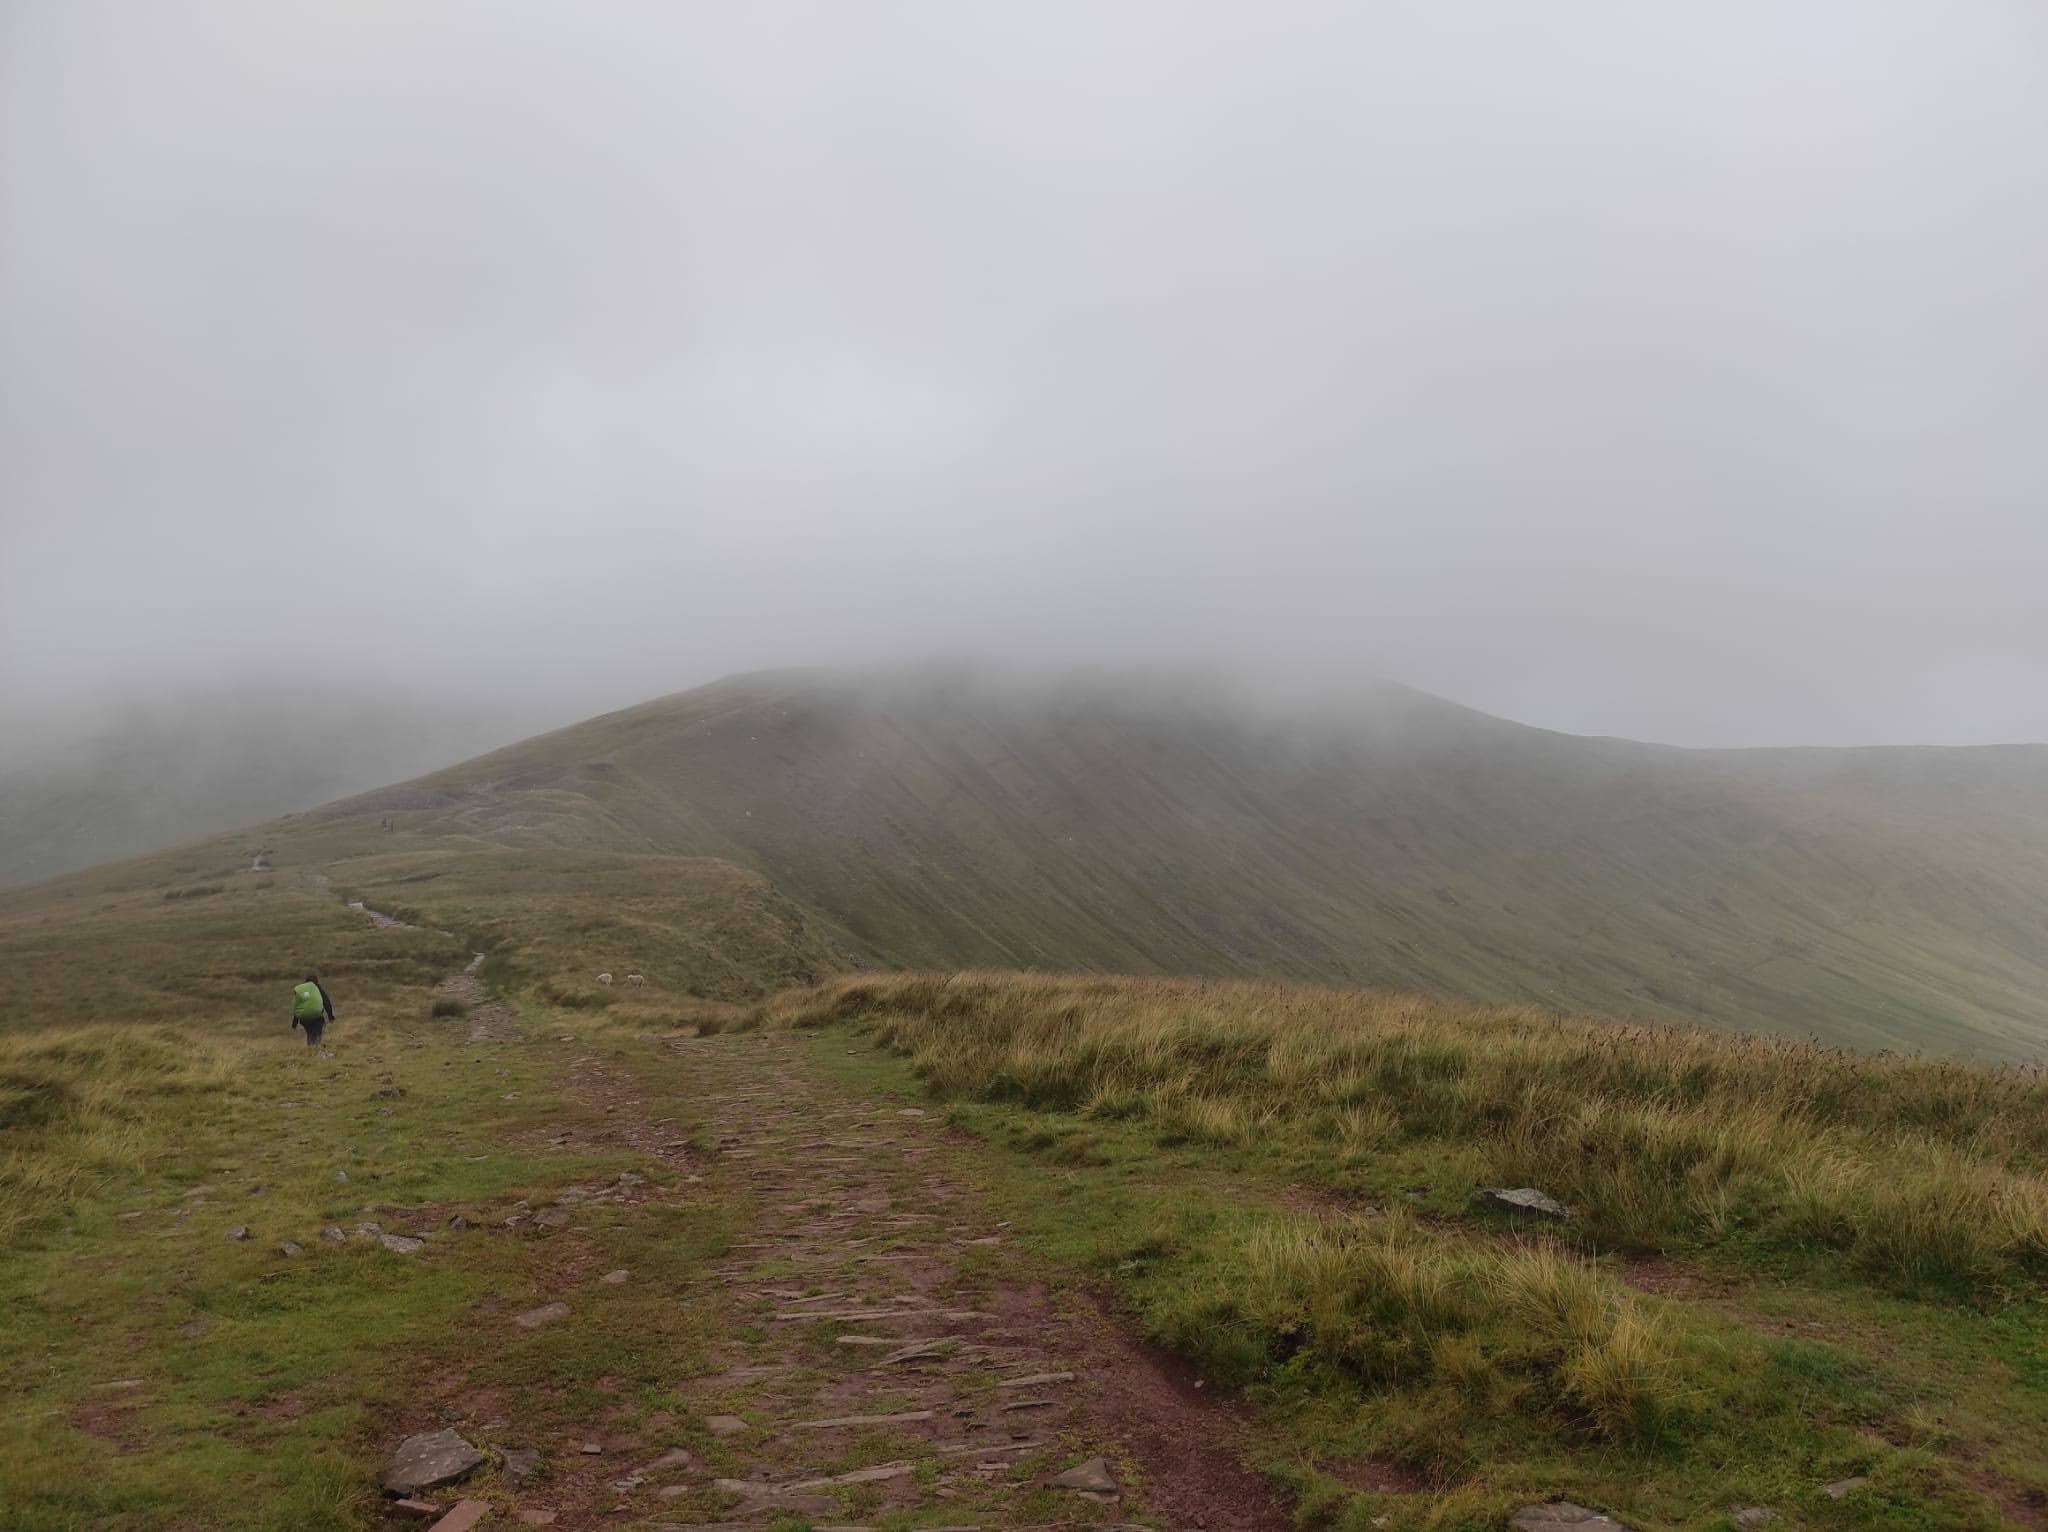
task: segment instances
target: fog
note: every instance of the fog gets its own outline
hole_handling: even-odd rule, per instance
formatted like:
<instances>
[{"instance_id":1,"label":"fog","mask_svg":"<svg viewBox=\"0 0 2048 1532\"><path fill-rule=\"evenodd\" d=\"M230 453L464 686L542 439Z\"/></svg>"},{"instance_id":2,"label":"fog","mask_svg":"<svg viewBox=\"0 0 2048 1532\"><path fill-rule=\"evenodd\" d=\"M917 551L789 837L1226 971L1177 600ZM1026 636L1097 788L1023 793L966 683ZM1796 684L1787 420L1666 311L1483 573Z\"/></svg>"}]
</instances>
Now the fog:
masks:
<instances>
[{"instance_id":1,"label":"fog","mask_svg":"<svg viewBox=\"0 0 2048 1532\"><path fill-rule=\"evenodd\" d=\"M1534 724L1696 744L2048 739L2048 196L2048 10L2035 3L1739 3L923 4L115 4L11 0L0 30L0 692L18 723L134 697L262 686L394 688L560 721L751 667L967 656L1018 664L1215 665L1293 685L1381 674Z\"/></svg>"}]
</instances>

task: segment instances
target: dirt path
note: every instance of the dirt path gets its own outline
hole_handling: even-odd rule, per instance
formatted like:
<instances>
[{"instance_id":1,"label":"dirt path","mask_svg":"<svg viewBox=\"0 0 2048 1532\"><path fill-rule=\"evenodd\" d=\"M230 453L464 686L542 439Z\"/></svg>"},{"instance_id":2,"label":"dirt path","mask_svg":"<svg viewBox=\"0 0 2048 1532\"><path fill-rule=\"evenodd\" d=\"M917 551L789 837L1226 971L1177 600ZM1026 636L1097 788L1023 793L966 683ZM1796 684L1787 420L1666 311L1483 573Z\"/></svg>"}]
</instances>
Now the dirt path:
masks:
<instances>
[{"instance_id":1,"label":"dirt path","mask_svg":"<svg viewBox=\"0 0 2048 1532\"><path fill-rule=\"evenodd\" d=\"M1006 1235L946 1173L936 1119L920 1109L838 1095L805 1056L806 1042L783 1035L744 1034L673 1042L710 1103L707 1190L751 1191L756 1225L688 1301L718 1307L731 1340L712 1375L680 1382L677 1394L718 1441L712 1461L669 1464L681 1478L626 1486L640 1495L699 1498L708 1481L726 1527L806 1520L822 1529L915 1509L957 1528L1087 1525L1277 1529L1293 1524L1263 1478L1241 1465L1239 1421L1189 1380L1132 1344L1082 1295L1056 1293L1021 1277ZM645 1110L618 1068L591 1057L578 1062L570 1088L603 1104L618 1135L631 1139Z\"/></svg>"}]
</instances>

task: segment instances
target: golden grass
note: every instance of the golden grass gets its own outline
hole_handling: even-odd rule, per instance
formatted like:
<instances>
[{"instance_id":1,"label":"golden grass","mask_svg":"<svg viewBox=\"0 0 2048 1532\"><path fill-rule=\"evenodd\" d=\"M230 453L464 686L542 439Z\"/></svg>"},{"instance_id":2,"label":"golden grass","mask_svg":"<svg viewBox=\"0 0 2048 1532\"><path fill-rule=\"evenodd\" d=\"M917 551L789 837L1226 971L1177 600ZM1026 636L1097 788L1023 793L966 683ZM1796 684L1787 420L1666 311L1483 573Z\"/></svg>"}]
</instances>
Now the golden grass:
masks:
<instances>
[{"instance_id":1,"label":"golden grass","mask_svg":"<svg viewBox=\"0 0 2048 1532\"><path fill-rule=\"evenodd\" d=\"M2048 1271L2048 1086L2040 1070L1866 1054L1762 1037L1564 1017L1529 1007L1490 1007L1404 995L1272 984L969 973L854 977L777 998L764 1009L768 1020L803 1026L859 1017L909 1054L935 1093L1154 1122L1165 1135L1218 1146L1307 1139L1354 1163L1399 1142L1470 1145L1497 1182L1540 1185L1572 1206L1585 1237L1647 1251L1745 1236L1827 1250L1891 1281L1975 1287Z\"/></svg>"},{"instance_id":2,"label":"golden grass","mask_svg":"<svg viewBox=\"0 0 2048 1532\"><path fill-rule=\"evenodd\" d=\"M0 1208L0 1239L95 1194L108 1180L145 1171L156 1157L177 1153L190 1104L225 1087L247 1043L195 1042L174 1028L104 1025L0 1036Z\"/></svg>"}]
</instances>

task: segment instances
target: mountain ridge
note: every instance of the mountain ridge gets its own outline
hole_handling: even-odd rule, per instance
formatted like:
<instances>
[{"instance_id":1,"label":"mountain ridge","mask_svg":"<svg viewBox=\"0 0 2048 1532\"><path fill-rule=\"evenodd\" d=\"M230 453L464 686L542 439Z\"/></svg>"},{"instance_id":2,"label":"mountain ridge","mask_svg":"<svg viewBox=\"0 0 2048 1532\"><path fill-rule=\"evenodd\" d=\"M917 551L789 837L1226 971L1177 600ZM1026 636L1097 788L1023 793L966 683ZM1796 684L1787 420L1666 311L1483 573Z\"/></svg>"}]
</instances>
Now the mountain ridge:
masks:
<instances>
[{"instance_id":1,"label":"mountain ridge","mask_svg":"<svg viewBox=\"0 0 2048 1532\"><path fill-rule=\"evenodd\" d=\"M647 858L746 869L817 928L777 948L772 972L817 972L824 939L844 963L880 967L1010 967L1274 977L1405 989L1803 1035L1854 1045L2036 1058L2048 1041L2048 746L1785 748L1704 751L1533 728L1384 682L1322 707L1247 697L1194 679L1108 675L1022 682L964 670L864 672L811 669L752 672L608 713L236 836L285 868L302 861L431 910L436 888L469 890L447 919L489 924L492 897L534 908L548 859L632 858L636 885L658 886ZM731 972L727 994L748 965L706 960L691 972ZM462 872L436 885L429 863Z\"/></svg>"}]
</instances>

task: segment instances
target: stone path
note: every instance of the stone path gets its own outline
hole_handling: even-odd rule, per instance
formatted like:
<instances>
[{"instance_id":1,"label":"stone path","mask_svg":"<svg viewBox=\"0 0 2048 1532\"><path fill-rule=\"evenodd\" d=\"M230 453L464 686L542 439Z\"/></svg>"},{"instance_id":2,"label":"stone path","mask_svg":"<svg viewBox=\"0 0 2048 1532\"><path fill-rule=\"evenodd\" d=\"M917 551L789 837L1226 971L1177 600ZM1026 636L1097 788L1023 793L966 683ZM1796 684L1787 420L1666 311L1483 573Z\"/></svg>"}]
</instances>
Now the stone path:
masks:
<instances>
[{"instance_id":1,"label":"stone path","mask_svg":"<svg viewBox=\"0 0 2048 1532\"><path fill-rule=\"evenodd\" d=\"M1005 1527L1099 1524L1254 1529L1292 1525L1262 1478L1244 1467L1237 1452L1240 1423L1192 1380L1133 1345L1085 1296L1058 1296L1021 1276L1007 1236L945 1172L937 1116L896 1102L847 1097L827 1085L805 1055L806 1041L773 1033L671 1041L700 1081L712 1132L708 1180L743 1183L761 1211L755 1228L709 1276L714 1289L690 1297L719 1304L733 1339L712 1375L680 1382L677 1392L718 1441L723 1464L702 1469L726 1504L721 1525L751 1527L796 1517L825 1528L917 1508L948 1526ZM630 1490L679 1499L705 1480L676 1463L673 1483L632 1485Z\"/></svg>"},{"instance_id":2,"label":"stone path","mask_svg":"<svg viewBox=\"0 0 2048 1532\"><path fill-rule=\"evenodd\" d=\"M469 1041L509 1041L518 1037L520 1031L517 1013L509 1006L499 1003L483 1003L483 989L479 971L486 959L486 953L476 952L465 968L443 980L436 988L435 995L454 998L470 1008L467 1019Z\"/></svg>"}]
</instances>

